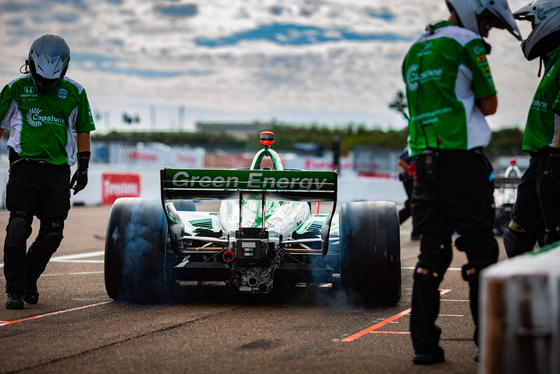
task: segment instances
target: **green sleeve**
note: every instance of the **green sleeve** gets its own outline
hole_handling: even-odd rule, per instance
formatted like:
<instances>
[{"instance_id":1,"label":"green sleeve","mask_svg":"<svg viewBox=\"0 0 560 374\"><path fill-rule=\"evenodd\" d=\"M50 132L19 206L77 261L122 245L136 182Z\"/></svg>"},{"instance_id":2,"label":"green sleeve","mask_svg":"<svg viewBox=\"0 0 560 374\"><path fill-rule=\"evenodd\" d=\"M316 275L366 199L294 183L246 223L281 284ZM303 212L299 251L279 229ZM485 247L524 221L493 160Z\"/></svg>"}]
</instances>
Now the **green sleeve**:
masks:
<instances>
[{"instance_id":1,"label":"green sleeve","mask_svg":"<svg viewBox=\"0 0 560 374\"><path fill-rule=\"evenodd\" d=\"M88 99L85 90L81 90L83 91L79 94L78 115L76 125L76 133L84 133L94 131L95 127Z\"/></svg>"},{"instance_id":2,"label":"green sleeve","mask_svg":"<svg viewBox=\"0 0 560 374\"><path fill-rule=\"evenodd\" d=\"M557 114L560 115L560 92L559 92L553 104L552 110Z\"/></svg>"},{"instance_id":3,"label":"green sleeve","mask_svg":"<svg viewBox=\"0 0 560 374\"><path fill-rule=\"evenodd\" d=\"M2 90L0 94L0 125L4 125L7 120L7 117L10 112L10 109L13 101L10 87L7 84Z\"/></svg>"},{"instance_id":4,"label":"green sleeve","mask_svg":"<svg viewBox=\"0 0 560 374\"><path fill-rule=\"evenodd\" d=\"M473 81L473 91L476 98L479 99L496 94L496 91L487 59L487 56L482 38L477 38L466 44L465 49L465 62L472 72L473 76L472 83Z\"/></svg>"}]
</instances>

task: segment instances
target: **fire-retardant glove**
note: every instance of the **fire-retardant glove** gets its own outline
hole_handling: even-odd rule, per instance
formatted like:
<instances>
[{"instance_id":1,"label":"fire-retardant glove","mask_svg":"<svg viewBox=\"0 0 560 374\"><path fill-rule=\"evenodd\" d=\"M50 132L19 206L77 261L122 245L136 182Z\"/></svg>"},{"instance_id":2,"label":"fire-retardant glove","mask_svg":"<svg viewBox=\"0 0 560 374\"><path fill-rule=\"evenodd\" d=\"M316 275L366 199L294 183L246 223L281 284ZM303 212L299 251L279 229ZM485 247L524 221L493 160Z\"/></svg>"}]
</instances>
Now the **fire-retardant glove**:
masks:
<instances>
[{"instance_id":1,"label":"fire-retardant glove","mask_svg":"<svg viewBox=\"0 0 560 374\"><path fill-rule=\"evenodd\" d=\"M550 153L545 166L544 173L549 176L558 183L560 183L560 148L549 148Z\"/></svg>"},{"instance_id":2,"label":"fire-retardant glove","mask_svg":"<svg viewBox=\"0 0 560 374\"><path fill-rule=\"evenodd\" d=\"M74 174L72 178L70 184L70 188L74 189L74 195L80 191L84 189L87 184L88 180L88 169L91 152L87 151L82 152L78 152L77 156L78 160L78 164L77 169Z\"/></svg>"},{"instance_id":3,"label":"fire-retardant glove","mask_svg":"<svg viewBox=\"0 0 560 374\"><path fill-rule=\"evenodd\" d=\"M539 186L540 198L543 205L548 207L547 211L543 212L547 227L546 228L547 231L545 239L545 244L550 244L559 240L560 240L560 226L557 219L557 214L555 213L551 215L549 210L557 212L558 210L558 197L560 194L560 148L549 148L549 155L546 162L541 182Z\"/></svg>"}]
</instances>

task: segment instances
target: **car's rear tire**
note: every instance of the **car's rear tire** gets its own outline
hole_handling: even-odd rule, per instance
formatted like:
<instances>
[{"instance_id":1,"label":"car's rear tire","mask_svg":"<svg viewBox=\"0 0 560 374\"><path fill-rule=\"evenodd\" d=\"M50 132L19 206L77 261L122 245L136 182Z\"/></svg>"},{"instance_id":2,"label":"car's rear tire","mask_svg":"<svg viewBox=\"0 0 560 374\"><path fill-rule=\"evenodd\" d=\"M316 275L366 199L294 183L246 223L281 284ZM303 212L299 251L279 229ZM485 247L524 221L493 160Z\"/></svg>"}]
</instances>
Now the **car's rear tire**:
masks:
<instances>
[{"instance_id":1,"label":"car's rear tire","mask_svg":"<svg viewBox=\"0 0 560 374\"><path fill-rule=\"evenodd\" d=\"M114 203L111 210L107 228L105 248L105 263L104 267L106 291L110 297L116 300L143 303L161 302L167 298L171 282L171 274L166 269L166 260L168 229L166 217L160 201L135 198L119 198Z\"/></svg>"},{"instance_id":2,"label":"car's rear tire","mask_svg":"<svg viewBox=\"0 0 560 374\"><path fill-rule=\"evenodd\" d=\"M339 215L340 235L340 271L341 285L348 293L351 300L369 305L394 305L400 300L401 292L400 230L396 204L389 202L356 202L342 205Z\"/></svg>"}]
</instances>

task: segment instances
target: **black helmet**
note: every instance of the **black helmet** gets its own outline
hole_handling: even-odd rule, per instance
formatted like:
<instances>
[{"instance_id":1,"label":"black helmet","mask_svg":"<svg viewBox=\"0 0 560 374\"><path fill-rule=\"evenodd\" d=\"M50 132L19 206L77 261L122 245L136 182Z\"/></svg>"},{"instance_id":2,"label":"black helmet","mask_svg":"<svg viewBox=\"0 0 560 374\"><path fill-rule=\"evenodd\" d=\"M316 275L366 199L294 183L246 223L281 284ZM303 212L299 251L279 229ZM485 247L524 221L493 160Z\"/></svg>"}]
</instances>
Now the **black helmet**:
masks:
<instances>
[{"instance_id":1,"label":"black helmet","mask_svg":"<svg viewBox=\"0 0 560 374\"><path fill-rule=\"evenodd\" d=\"M34 41L31 46L29 51L28 62L32 78L39 93L45 94L65 76L68 66L70 58L70 51L69 47L63 38L54 34L44 34Z\"/></svg>"}]
</instances>

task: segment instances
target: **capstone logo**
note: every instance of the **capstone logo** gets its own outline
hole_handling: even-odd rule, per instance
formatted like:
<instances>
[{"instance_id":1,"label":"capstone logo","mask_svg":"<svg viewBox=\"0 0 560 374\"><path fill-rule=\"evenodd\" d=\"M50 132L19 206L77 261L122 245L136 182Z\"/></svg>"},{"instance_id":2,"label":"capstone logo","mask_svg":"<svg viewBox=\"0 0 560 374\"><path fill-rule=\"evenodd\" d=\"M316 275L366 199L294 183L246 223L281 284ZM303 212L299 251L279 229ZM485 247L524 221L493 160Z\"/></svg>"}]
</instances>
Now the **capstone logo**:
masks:
<instances>
[{"instance_id":1,"label":"capstone logo","mask_svg":"<svg viewBox=\"0 0 560 374\"><path fill-rule=\"evenodd\" d=\"M558 11L560 8L560 6L556 6L558 7L553 7L549 9L539 9L539 10L536 15L537 19L540 21L541 21L548 17L549 14L553 12Z\"/></svg>"},{"instance_id":2,"label":"capstone logo","mask_svg":"<svg viewBox=\"0 0 560 374\"><path fill-rule=\"evenodd\" d=\"M409 90L412 91L416 91L418 88L419 82L418 73L419 65L415 64L412 64L408 69L407 71L406 78L407 85Z\"/></svg>"},{"instance_id":3,"label":"capstone logo","mask_svg":"<svg viewBox=\"0 0 560 374\"><path fill-rule=\"evenodd\" d=\"M65 123L64 120L53 116L40 116L41 109L36 108L32 108L28 110L26 118L28 123L33 127L41 127L44 123L57 125L60 126L64 126Z\"/></svg>"},{"instance_id":4,"label":"capstone logo","mask_svg":"<svg viewBox=\"0 0 560 374\"><path fill-rule=\"evenodd\" d=\"M37 108L31 108L27 113L27 120L29 124L33 127L38 127L42 125L42 123L39 118L39 113L40 115L41 110Z\"/></svg>"},{"instance_id":5,"label":"capstone logo","mask_svg":"<svg viewBox=\"0 0 560 374\"><path fill-rule=\"evenodd\" d=\"M533 108L538 110L542 110L546 111L548 108L548 103L536 100L533 100L532 105Z\"/></svg>"},{"instance_id":6,"label":"capstone logo","mask_svg":"<svg viewBox=\"0 0 560 374\"><path fill-rule=\"evenodd\" d=\"M410 91L416 91L418 88L420 83L424 83L433 80L438 80L442 78L443 74L443 69L433 69L424 71L420 73L418 71L420 67L416 64L412 64L407 71L406 79L407 83L407 86Z\"/></svg>"},{"instance_id":7,"label":"capstone logo","mask_svg":"<svg viewBox=\"0 0 560 374\"><path fill-rule=\"evenodd\" d=\"M480 56L486 53L486 50L481 46L476 46L473 48L473 52L474 52L476 56Z\"/></svg>"}]
</instances>

